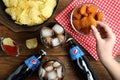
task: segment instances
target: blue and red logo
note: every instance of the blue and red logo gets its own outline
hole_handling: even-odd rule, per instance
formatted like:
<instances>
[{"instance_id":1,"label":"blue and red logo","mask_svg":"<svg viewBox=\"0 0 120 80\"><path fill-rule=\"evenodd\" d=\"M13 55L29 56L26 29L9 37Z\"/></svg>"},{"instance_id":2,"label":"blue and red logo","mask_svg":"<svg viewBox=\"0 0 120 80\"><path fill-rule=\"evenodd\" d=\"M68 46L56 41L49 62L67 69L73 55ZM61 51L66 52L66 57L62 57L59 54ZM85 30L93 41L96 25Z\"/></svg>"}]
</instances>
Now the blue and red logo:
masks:
<instances>
[{"instance_id":1,"label":"blue and red logo","mask_svg":"<svg viewBox=\"0 0 120 80\"><path fill-rule=\"evenodd\" d=\"M73 54L75 54L79 51L76 49L75 49L73 50Z\"/></svg>"},{"instance_id":2,"label":"blue and red logo","mask_svg":"<svg viewBox=\"0 0 120 80\"><path fill-rule=\"evenodd\" d=\"M36 64L37 63L35 59L31 60L32 64Z\"/></svg>"},{"instance_id":3,"label":"blue and red logo","mask_svg":"<svg viewBox=\"0 0 120 80\"><path fill-rule=\"evenodd\" d=\"M72 60L75 60L84 55L84 54L78 46L75 46L71 48L70 51L71 56Z\"/></svg>"},{"instance_id":4,"label":"blue and red logo","mask_svg":"<svg viewBox=\"0 0 120 80\"><path fill-rule=\"evenodd\" d=\"M30 69L34 71L38 66L39 66L40 62L35 56L31 56L31 57L25 60L25 63Z\"/></svg>"}]
</instances>

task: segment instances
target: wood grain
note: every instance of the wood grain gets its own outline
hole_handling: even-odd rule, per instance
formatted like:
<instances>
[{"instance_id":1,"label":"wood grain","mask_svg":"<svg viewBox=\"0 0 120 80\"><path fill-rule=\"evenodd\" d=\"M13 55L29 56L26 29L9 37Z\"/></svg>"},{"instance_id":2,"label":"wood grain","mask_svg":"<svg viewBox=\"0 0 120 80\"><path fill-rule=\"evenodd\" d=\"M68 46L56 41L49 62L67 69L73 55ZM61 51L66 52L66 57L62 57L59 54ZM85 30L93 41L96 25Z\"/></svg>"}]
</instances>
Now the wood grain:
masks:
<instances>
[{"instance_id":1,"label":"wood grain","mask_svg":"<svg viewBox=\"0 0 120 80\"><path fill-rule=\"evenodd\" d=\"M20 55L17 57L12 56L8 55L5 54L0 51L0 80L5 80L9 74L17 68L20 64L21 63L27 58L32 55L36 54L41 49L43 49L48 52L46 53L48 54L44 60L43 61L48 58L57 57L64 65L66 70L66 74L65 75L64 80L81 80L80 76L78 76L76 75L80 73L75 72L74 67L73 69L73 64L70 59L69 54L70 53L67 53L65 46L61 46L57 48L53 48L47 49L49 48L44 47L40 40L39 34L39 30L38 30L35 32L22 32L16 33L7 28L6 26L0 25L0 37L10 37L14 39L18 44L20 49ZM87 52L87 51L84 50L86 49L83 49L85 53L88 58L90 65L92 68L94 72L98 78L98 80L111 80L111 78L106 70L103 66L99 61L95 61ZM36 37L37 37L39 45L36 49L34 49L30 50L26 48L25 41L28 39L32 38ZM56 10L54 14L54 16L56 15L64 9L72 0L59 0L58 8ZM40 80L38 74L38 69L27 79L30 80ZM49 22L55 22L54 19L55 18L51 18ZM71 36L69 35L67 34L67 36Z\"/></svg>"}]
</instances>

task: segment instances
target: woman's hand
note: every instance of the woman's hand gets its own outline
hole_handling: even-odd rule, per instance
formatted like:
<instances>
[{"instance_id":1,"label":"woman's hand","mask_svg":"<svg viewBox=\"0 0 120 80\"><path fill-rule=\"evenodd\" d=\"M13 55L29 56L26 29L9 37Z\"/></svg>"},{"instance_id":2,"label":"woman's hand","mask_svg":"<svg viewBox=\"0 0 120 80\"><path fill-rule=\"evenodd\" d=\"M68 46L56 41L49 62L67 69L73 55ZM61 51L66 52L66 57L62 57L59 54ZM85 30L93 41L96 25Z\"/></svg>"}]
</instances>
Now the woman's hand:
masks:
<instances>
[{"instance_id":1,"label":"woman's hand","mask_svg":"<svg viewBox=\"0 0 120 80\"><path fill-rule=\"evenodd\" d=\"M97 21L97 27L93 26L91 26L92 30L96 40L96 45L98 56L103 59L113 58L112 57L112 52L115 42L115 38L116 40L115 34L114 34L109 26L101 22Z\"/></svg>"},{"instance_id":2,"label":"woman's hand","mask_svg":"<svg viewBox=\"0 0 120 80\"><path fill-rule=\"evenodd\" d=\"M120 63L117 62L112 56L112 51L115 43L115 39L116 39L115 35L112 31L110 27L101 22L97 21L97 29L95 26L91 26L91 27L93 31L93 33L96 39L96 43L97 47L96 45L98 55L100 59L101 63L102 62L106 69L109 73L111 76L113 80L120 80L120 73L119 75L120 71Z\"/></svg>"}]
</instances>

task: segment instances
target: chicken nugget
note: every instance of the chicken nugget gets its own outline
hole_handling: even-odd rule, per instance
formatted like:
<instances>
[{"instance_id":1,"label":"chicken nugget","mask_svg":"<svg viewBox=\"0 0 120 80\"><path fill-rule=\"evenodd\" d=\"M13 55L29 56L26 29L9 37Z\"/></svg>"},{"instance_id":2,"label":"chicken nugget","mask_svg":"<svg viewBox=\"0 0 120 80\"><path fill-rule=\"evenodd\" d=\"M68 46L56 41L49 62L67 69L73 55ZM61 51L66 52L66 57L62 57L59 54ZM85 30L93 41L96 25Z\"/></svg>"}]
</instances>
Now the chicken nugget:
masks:
<instances>
[{"instance_id":1,"label":"chicken nugget","mask_svg":"<svg viewBox=\"0 0 120 80\"><path fill-rule=\"evenodd\" d=\"M87 13L90 14L95 14L97 11L97 7L94 5L90 5L87 9Z\"/></svg>"},{"instance_id":2,"label":"chicken nugget","mask_svg":"<svg viewBox=\"0 0 120 80\"><path fill-rule=\"evenodd\" d=\"M89 22L87 17L83 17L80 21L82 29L83 28L89 27Z\"/></svg>"},{"instance_id":3,"label":"chicken nugget","mask_svg":"<svg viewBox=\"0 0 120 80\"><path fill-rule=\"evenodd\" d=\"M103 20L103 16L102 12L98 12L95 16L95 19L99 21L102 21Z\"/></svg>"},{"instance_id":4,"label":"chicken nugget","mask_svg":"<svg viewBox=\"0 0 120 80\"><path fill-rule=\"evenodd\" d=\"M82 21L80 22L82 27L80 31L82 33L86 35L89 34L90 30L90 25L91 27L88 17L84 17L80 20Z\"/></svg>"},{"instance_id":5,"label":"chicken nugget","mask_svg":"<svg viewBox=\"0 0 120 80\"><path fill-rule=\"evenodd\" d=\"M82 33L87 34L89 34L91 26L92 25L96 26L97 25L96 21L93 16L89 16L87 17L83 17L80 22L81 23L81 27L82 27L80 31L81 32L82 30Z\"/></svg>"},{"instance_id":6,"label":"chicken nugget","mask_svg":"<svg viewBox=\"0 0 120 80\"><path fill-rule=\"evenodd\" d=\"M88 14L88 16L91 16L95 18L96 14L97 13L90 13L92 14Z\"/></svg>"},{"instance_id":7,"label":"chicken nugget","mask_svg":"<svg viewBox=\"0 0 120 80\"><path fill-rule=\"evenodd\" d=\"M88 16L88 14L86 12L87 6L86 5L82 5L80 9L79 7L79 13L84 16Z\"/></svg>"},{"instance_id":8,"label":"chicken nugget","mask_svg":"<svg viewBox=\"0 0 120 80\"><path fill-rule=\"evenodd\" d=\"M88 16L88 22L89 26L93 25L96 26L97 25L96 21L93 16Z\"/></svg>"},{"instance_id":9,"label":"chicken nugget","mask_svg":"<svg viewBox=\"0 0 120 80\"><path fill-rule=\"evenodd\" d=\"M89 27L92 25L96 26L96 24L97 26L96 21L93 16L89 16L87 17L83 17L81 20L81 24L82 28Z\"/></svg>"},{"instance_id":10,"label":"chicken nugget","mask_svg":"<svg viewBox=\"0 0 120 80\"><path fill-rule=\"evenodd\" d=\"M78 8L76 8L73 14L73 18L77 19L77 20L81 19L81 15L78 11Z\"/></svg>"},{"instance_id":11,"label":"chicken nugget","mask_svg":"<svg viewBox=\"0 0 120 80\"><path fill-rule=\"evenodd\" d=\"M80 32L86 35L90 33L90 28L88 27L84 28L81 28Z\"/></svg>"},{"instance_id":12,"label":"chicken nugget","mask_svg":"<svg viewBox=\"0 0 120 80\"><path fill-rule=\"evenodd\" d=\"M80 21L78 20L73 20L73 24L77 31L78 29L78 32L81 28Z\"/></svg>"}]
</instances>

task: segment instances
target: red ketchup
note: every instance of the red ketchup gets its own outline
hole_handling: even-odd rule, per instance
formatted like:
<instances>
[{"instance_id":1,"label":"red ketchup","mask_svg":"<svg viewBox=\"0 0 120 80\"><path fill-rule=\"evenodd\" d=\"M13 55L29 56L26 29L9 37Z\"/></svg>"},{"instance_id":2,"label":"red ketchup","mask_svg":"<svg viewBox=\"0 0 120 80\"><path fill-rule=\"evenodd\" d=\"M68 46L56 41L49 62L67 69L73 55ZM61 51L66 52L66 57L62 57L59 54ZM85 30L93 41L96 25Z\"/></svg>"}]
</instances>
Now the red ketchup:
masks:
<instances>
[{"instance_id":1,"label":"red ketchup","mask_svg":"<svg viewBox=\"0 0 120 80\"><path fill-rule=\"evenodd\" d=\"M18 55L18 51L17 46L14 42L14 46L11 46L2 44L2 46L5 52L8 54L16 56Z\"/></svg>"}]
</instances>

